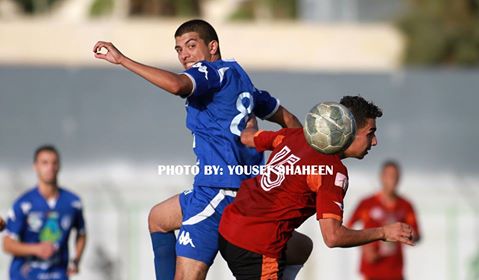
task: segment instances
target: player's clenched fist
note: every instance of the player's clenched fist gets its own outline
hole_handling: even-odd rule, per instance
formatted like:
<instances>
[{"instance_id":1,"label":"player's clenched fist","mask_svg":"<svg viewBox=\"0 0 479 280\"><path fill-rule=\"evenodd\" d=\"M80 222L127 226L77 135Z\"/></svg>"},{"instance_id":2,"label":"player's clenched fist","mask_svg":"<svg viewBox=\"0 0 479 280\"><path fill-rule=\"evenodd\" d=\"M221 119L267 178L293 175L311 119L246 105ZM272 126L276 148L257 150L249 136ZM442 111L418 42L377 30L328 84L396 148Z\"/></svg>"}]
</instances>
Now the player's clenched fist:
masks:
<instances>
[{"instance_id":1,"label":"player's clenched fist","mask_svg":"<svg viewBox=\"0 0 479 280\"><path fill-rule=\"evenodd\" d=\"M48 242L41 242L36 245L35 255L40 258L44 260L46 260L50 258L55 252L56 250L55 246L52 243Z\"/></svg>"},{"instance_id":2,"label":"player's clenched fist","mask_svg":"<svg viewBox=\"0 0 479 280\"><path fill-rule=\"evenodd\" d=\"M385 241L394 242L400 242L413 246L414 244L413 239L414 241L414 233L411 227L407 224L398 222L393 224L387 225L383 227L384 233L384 239Z\"/></svg>"},{"instance_id":3,"label":"player's clenched fist","mask_svg":"<svg viewBox=\"0 0 479 280\"><path fill-rule=\"evenodd\" d=\"M115 64L120 64L124 58L125 56L111 43L110 42L98 41L95 45L93 49L94 54L96 58L101 59L107 60L109 62ZM106 53L101 51L106 50Z\"/></svg>"}]
</instances>

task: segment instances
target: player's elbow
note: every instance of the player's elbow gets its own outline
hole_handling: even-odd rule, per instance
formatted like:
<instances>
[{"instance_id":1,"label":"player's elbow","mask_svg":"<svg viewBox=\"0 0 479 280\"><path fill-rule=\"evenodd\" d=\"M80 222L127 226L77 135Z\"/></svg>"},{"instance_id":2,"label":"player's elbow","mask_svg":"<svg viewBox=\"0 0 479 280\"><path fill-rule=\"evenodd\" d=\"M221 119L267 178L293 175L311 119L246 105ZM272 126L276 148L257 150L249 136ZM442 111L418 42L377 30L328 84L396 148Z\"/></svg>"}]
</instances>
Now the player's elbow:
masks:
<instances>
[{"instance_id":1,"label":"player's elbow","mask_svg":"<svg viewBox=\"0 0 479 280\"><path fill-rule=\"evenodd\" d=\"M193 85L190 79L185 75L178 75L173 79L171 79L169 84L168 87L168 91L173 94L178 96L185 97L186 97L191 94L191 93L193 89Z\"/></svg>"},{"instance_id":2,"label":"player's elbow","mask_svg":"<svg viewBox=\"0 0 479 280\"><path fill-rule=\"evenodd\" d=\"M337 235L333 233L329 233L324 235L323 236L323 240L326 246L330 248L340 247L340 241Z\"/></svg>"},{"instance_id":3,"label":"player's elbow","mask_svg":"<svg viewBox=\"0 0 479 280\"><path fill-rule=\"evenodd\" d=\"M182 97L185 97L189 95L189 93L185 86L180 83L172 83L169 90L168 91L172 93L174 95Z\"/></svg>"}]
</instances>

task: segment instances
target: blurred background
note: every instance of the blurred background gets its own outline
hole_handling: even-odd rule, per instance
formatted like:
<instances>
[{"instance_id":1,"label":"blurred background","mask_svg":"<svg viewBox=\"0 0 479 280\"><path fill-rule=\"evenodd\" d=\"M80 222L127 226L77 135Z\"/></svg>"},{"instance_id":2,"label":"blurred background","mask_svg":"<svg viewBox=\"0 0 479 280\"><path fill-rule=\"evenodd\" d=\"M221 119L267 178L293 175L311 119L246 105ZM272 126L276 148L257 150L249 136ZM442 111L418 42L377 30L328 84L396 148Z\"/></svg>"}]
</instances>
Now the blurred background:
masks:
<instances>
[{"instance_id":1,"label":"blurred background","mask_svg":"<svg viewBox=\"0 0 479 280\"><path fill-rule=\"evenodd\" d=\"M479 201L478 150L475 146L479 131L476 117L479 85L479 1L473 0L201 0L0 0L0 215L4 216L16 197L35 184L36 180L31 165L34 148L50 142L58 147L62 155L61 184L80 194L83 199L88 230L88 244L78 280L113 279L154 279L153 260L147 226L147 215L152 205L191 186L192 178L188 176L158 176L158 164L194 164L191 135L185 127L184 101L160 90L122 68L94 59L92 49L97 40L111 41L126 55L140 62L181 72L174 48L174 31L184 20L200 17L208 20L217 29L224 58L235 58L249 73L256 86L268 90L301 119L312 105L320 101L338 101L342 95L361 95L383 108L384 116L378 120L378 144L363 161L348 160L350 183L344 211L347 219L361 198L379 190L379 167L385 159L395 159L401 163L403 171L400 192L414 203L424 239L415 247L406 249L406 278L411 279L479 279ZM358 279L359 249L327 249L322 240L317 221L312 217L299 229L314 239L315 249L297 279ZM219 256L209 272L208 279L234 279ZM0 279L7 279L10 256L0 253ZM263 128L276 128L263 122Z\"/></svg>"}]
</instances>

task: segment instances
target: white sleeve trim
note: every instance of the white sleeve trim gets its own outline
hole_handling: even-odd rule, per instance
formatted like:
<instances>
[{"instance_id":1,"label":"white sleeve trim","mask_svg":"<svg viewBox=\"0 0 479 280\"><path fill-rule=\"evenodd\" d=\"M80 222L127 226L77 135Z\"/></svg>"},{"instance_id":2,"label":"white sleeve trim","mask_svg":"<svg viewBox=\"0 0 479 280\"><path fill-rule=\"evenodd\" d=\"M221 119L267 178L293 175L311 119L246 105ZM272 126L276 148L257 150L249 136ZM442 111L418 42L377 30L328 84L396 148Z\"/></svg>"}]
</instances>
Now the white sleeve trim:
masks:
<instances>
[{"instance_id":1,"label":"white sleeve trim","mask_svg":"<svg viewBox=\"0 0 479 280\"><path fill-rule=\"evenodd\" d=\"M268 119L276 113L279 108L280 104L280 100L276 98L275 99L277 102L276 106L273 111L263 118L263 120L267 120Z\"/></svg>"},{"instance_id":2,"label":"white sleeve trim","mask_svg":"<svg viewBox=\"0 0 479 280\"><path fill-rule=\"evenodd\" d=\"M5 234L14 240L19 241L19 237L18 235L7 230L6 229Z\"/></svg>"},{"instance_id":3,"label":"white sleeve trim","mask_svg":"<svg viewBox=\"0 0 479 280\"><path fill-rule=\"evenodd\" d=\"M184 73L180 73L186 75L188 77L189 77L192 82L193 85L191 93L184 98L186 98L191 96L194 92L196 88L196 82L194 78L189 73L183 72Z\"/></svg>"}]
</instances>

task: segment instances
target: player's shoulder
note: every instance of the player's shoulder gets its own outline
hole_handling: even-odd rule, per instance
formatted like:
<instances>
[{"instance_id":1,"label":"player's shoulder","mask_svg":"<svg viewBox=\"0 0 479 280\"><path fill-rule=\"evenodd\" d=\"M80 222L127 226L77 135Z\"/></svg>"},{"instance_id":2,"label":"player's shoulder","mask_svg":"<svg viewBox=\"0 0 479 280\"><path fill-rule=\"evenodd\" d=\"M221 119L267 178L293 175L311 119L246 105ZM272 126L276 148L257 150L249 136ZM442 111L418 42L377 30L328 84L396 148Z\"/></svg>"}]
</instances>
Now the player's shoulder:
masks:
<instances>
[{"instance_id":1,"label":"player's shoulder","mask_svg":"<svg viewBox=\"0 0 479 280\"><path fill-rule=\"evenodd\" d=\"M337 154L323 154L316 151L320 156L320 161L325 165L329 165L333 167L334 173L334 174L338 174L338 173L347 178L348 178L348 172L347 168L343 163L340 156Z\"/></svg>"},{"instance_id":2,"label":"player's shoulder","mask_svg":"<svg viewBox=\"0 0 479 280\"><path fill-rule=\"evenodd\" d=\"M401 205L403 205L403 207L413 208L413 203L408 199L410 198L408 198L403 195L398 195L398 200Z\"/></svg>"},{"instance_id":3,"label":"player's shoulder","mask_svg":"<svg viewBox=\"0 0 479 280\"><path fill-rule=\"evenodd\" d=\"M64 197L68 200L71 201L81 201L81 199L79 195L72 191L63 187L60 187L59 189Z\"/></svg>"},{"instance_id":4,"label":"player's shoulder","mask_svg":"<svg viewBox=\"0 0 479 280\"><path fill-rule=\"evenodd\" d=\"M304 138L304 135L303 128L283 128L278 131L280 134L289 135L296 137Z\"/></svg>"},{"instance_id":5,"label":"player's shoulder","mask_svg":"<svg viewBox=\"0 0 479 280\"><path fill-rule=\"evenodd\" d=\"M193 68L199 68L203 67L212 68L216 70L218 70L222 68L229 67L233 68L240 67L238 63L234 60L226 60L218 59L220 60L210 61L204 60L196 62L192 67Z\"/></svg>"},{"instance_id":6,"label":"player's shoulder","mask_svg":"<svg viewBox=\"0 0 479 280\"><path fill-rule=\"evenodd\" d=\"M378 198L378 194L374 193L376 194L372 194L365 197L360 201L360 204L365 205L371 205L378 204L379 202Z\"/></svg>"},{"instance_id":7,"label":"player's shoulder","mask_svg":"<svg viewBox=\"0 0 479 280\"><path fill-rule=\"evenodd\" d=\"M80 196L73 192L69 190L62 187L60 187L61 195L63 197L62 202L64 204L69 205L74 208L77 209L81 210L83 207L83 205Z\"/></svg>"},{"instance_id":8,"label":"player's shoulder","mask_svg":"<svg viewBox=\"0 0 479 280\"><path fill-rule=\"evenodd\" d=\"M22 194L18 196L14 203L14 204L23 203L21 202L31 201L37 198L38 196L38 194L37 187L32 187L23 192Z\"/></svg>"}]
</instances>

